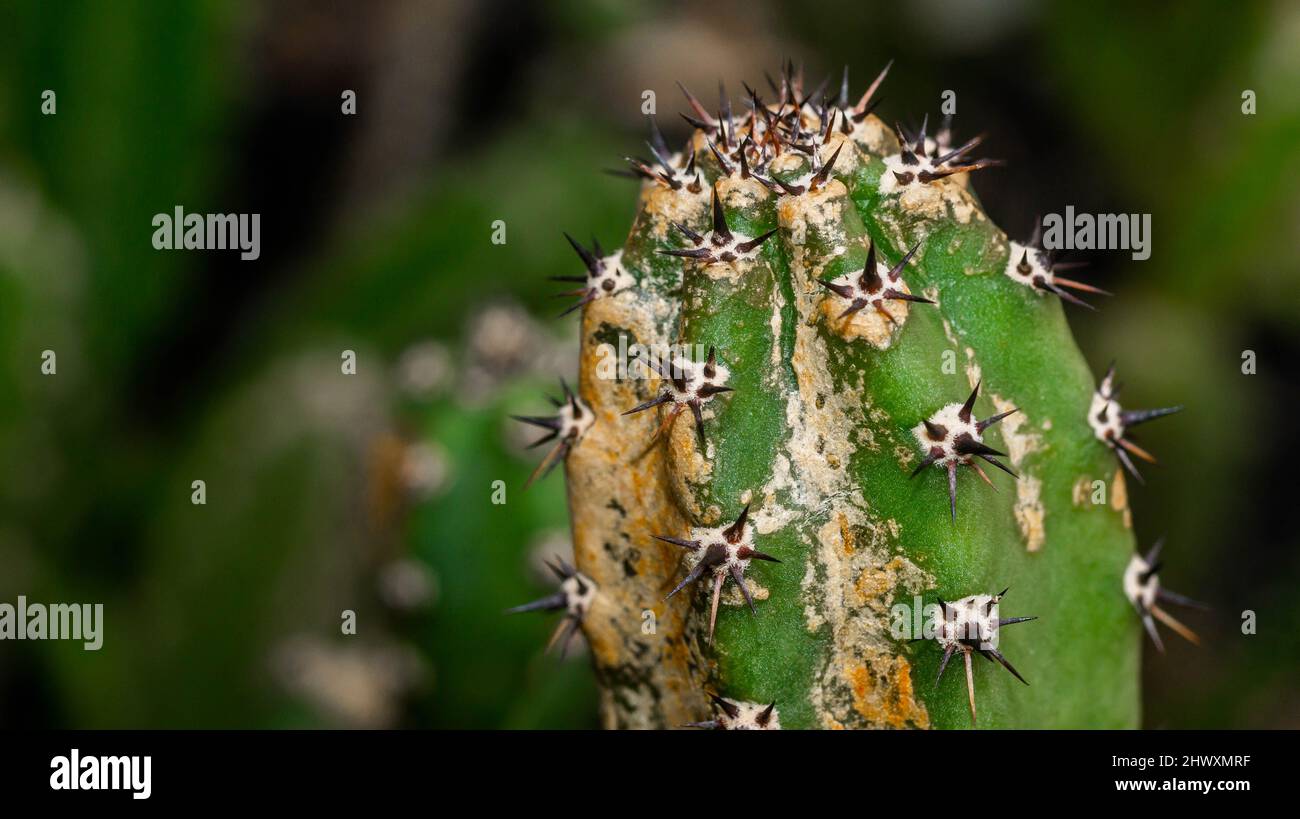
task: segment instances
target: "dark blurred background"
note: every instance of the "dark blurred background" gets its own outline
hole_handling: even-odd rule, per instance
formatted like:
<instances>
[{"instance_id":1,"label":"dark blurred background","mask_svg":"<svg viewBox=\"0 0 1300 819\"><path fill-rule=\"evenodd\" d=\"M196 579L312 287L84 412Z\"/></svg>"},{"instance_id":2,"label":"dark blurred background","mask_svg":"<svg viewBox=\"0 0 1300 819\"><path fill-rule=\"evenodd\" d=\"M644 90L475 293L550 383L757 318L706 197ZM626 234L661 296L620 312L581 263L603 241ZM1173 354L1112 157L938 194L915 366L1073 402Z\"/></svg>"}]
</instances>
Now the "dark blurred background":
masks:
<instances>
[{"instance_id":1,"label":"dark blurred background","mask_svg":"<svg viewBox=\"0 0 1300 819\"><path fill-rule=\"evenodd\" d=\"M986 152L1009 162L972 180L994 221L1022 239L1040 211L1152 213L1152 258L1134 263L1125 252L1088 252L1086 279L1116 292L1098 314L1067 310L1083 351L1098 372L1118 357L1128 405L1189 407L1143 435L1164 463L1130 491L1141 544L1167 533L1165 584L1215 607L1187 617L1205 641L1145 657L1145 723L1151 727L1300 727L1300 542L1294 524L1300 368L1300 6L1294 3L777 0L664 3L631 0L315 2L16 2L0 8L0 189L0 602L104 602L105 643L98 653L62 642L0 642L0 725L73 727L294 726L594 727L595 688L581 649L564 662L540 653L552 623L544 616L503 618L502 609L546 593L541 558L569 551L561 477L519 491L537 456L505 415L544 411L544 393L576 368L576 319L559 320L548 275L579 273L561 230L616 246L631 225L635 186L600 172L643 148L642 91L651 89L671 143L686 138L675 79L711 100L717 80L761 86L787 56L804 65L811 83L849 63L855 95L892 58L880 114L913 126L955 90L959 138L987 131ZM260 212L262 258L241 262L236 252L154 251L151 218L180 204L189 212ZM356 612L358 634L340 634L342 611ZM45 349L57 351L57 375L40 374ZM1258 634L1242 635L1242 611L1256 612ZM57 114L41 114L43 90L56 91ZM343 350L356 351L357 374L341 374ZM341 114L343 91L356 92L357 115ZM192 481L206 481L206 505L191 503ZM495 480L506 482L508 504L490 503ZM1256 92L1257 114L1242 114L1244 90ZM506 244L491 243L494 220L506 222ZM1257 374L1240 370L1246 350L1257 355Z\"/></svg>"}]
</instances>

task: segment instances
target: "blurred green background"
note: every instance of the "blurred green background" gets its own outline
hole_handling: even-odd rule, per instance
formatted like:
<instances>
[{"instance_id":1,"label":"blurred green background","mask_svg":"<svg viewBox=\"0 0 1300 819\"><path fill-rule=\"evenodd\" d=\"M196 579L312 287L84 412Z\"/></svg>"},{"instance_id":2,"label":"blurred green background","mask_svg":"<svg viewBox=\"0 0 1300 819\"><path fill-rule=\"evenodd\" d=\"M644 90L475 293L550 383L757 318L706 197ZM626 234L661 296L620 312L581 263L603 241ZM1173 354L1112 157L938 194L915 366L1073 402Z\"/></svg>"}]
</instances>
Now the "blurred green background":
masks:
<instances>
[{"instance_id":1,"label":"blurred green background","mask_svg":"<svg viewBox=\"0 0 1300 819\"><path fill-rule=\"evenodd\" d=\"M785 56L803 62L812 81L849 63L856 93L892 57L881 115L915 125L954 89L958 137L988 132L987 153L1009 161L973 181L993 219L1023 239L1036 212L1152 213L1152 258L1095 251L1085 278L1116 292L1099 314L1066 311L1096 371L1118 357L1128 405L1187 404L1187 411L1142 432L1164 463L1130 491L1140 542L1168 534L1164 583L1215 607L1187 617L1206 642L1145 657L1145 723L1151 727L1300 727L1300 542L1293 521L1300 372L1300 6L1294 3L1132 2L723 0L700 4L621 1L93 2L17 0L0 11L0 196L0 602L104 602L106 638L99 653L58 642L0 642L0 727L595 727L597 693L582 649L563 662L540 654L553 619L500 614L549 590L540 559L569 551L561 477L520 491L537 456L505 416L543 412L545 392L576 368L576 319L560 320L547 276L580 272L560 230L616 246L632 221L634 186L600 172L643 150L642 90L653 90L670 142L685 139L675 79L709 99L717 79L760 86ZM262 256L153 250L151 218L180 204L189 212L260 212ZM57 352L57 375L40 374L42 351ZM358 634L341 635L342 611L356 612ZM1259 633L1242 635L1242 611L1256 612ZM345 89L357 92L357 115L340 113ZM341 374L342 351L356 351L357 374ZM43 90L56 91L57 114L41 114ZM192 481L206 482L206 505L191 503ZM1243 90L1257 94L1257 114L1241 113ZM493 481L505 481L508 503L492 504ZM506 222L507 242L492 244L493 221ZM1257 374L1240 371L1245 350L1257 355Z\"/></svg>"}]
</instances>

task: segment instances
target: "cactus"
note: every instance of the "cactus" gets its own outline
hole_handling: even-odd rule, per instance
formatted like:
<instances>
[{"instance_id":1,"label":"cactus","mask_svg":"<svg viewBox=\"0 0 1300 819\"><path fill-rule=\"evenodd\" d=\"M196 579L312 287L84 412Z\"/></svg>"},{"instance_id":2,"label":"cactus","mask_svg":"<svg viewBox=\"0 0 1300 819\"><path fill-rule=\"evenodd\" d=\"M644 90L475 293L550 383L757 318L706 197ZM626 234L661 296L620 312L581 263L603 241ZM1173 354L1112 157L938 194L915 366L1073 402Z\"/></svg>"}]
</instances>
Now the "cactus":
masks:
<instances>
[{"instance_id":1,"label":"cactus","mask_svg":"<svg viewBox=\"0 0 1300 819\"><path fill-rule=\"evenodd\" d=\"M1069 331L1061 301L1089 307L1068 291L1110 294L1057 273L1065 269L1037 240L1011 240L981 209L969 176L997 162L969 158L980 138L956 146L948 119L935 134L888 126L872 112L888 66L853 103L846 72L838 94L804 90L800 74L787 67L767 100L747 87L747 113L734 114L725 90L714 112L685 90L693 133L683 150L672 152L651 120L650 160L630 158L627 174L641 180L637 214L624 247L610 255L572 240L586 269L572 294L581 313L579 399L595 420L584 427L544 421L564 433L551 460L564 457L577 570L597 590L580 617L602 692L602 721L607 727L753 727L755 714L772 727L1135 727L1140 717L1138 678L1143 617L1135 617L1123 581L1135 549L1123 467L1130 467L1122 420L1092 417L1114 401L1109 377L1100 393ZM957 651L964 657L965 683L941 672ZM953 637L953 622L979 629L977 640ZM924 618L933 618L931 640L912 640ZM1037 620L1001 635L1000 625ZM1125 414L1131 424L1155 415Z\"/></svg>"}]
</instances>

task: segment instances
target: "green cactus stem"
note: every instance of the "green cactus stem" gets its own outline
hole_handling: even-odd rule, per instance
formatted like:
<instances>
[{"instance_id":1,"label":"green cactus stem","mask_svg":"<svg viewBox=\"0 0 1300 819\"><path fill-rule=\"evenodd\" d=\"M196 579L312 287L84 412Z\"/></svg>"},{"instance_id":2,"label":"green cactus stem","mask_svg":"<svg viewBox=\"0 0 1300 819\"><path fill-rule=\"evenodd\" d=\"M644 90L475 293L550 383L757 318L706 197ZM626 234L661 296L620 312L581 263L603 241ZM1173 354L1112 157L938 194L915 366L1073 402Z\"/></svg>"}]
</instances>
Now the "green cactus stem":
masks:
<instances>
[{"instance_id":1,"label":"green cactus stem","mask_svg":"<svg viewBox=\"0 0 1300 819\"><path fill-rule=\"evenodd\" d=\"M1134 545L1118 442L1100 440L1088 418L1095 385L1062 313L1063 288L1102 292L1056 275L1049 253L1013 241L986 216L970 187L970 173L997 163L969 158L979 139L955 147L948 124L934 135L888 127L870 111L882 74L855 104L845 83L836 100L805 94L799 75L786 70L773 100L750 93L748 114L734 116L726 96L716 114L687 94L694 134L676 153L652 130L653 161L632 159L630 174L642 180L637 215L623 249L609 255L577 245L582 261L580 398L595 420L565 446L576 567L598 590L582 620L601 687L603 722L609 727L725 726L757 720L786 728L941 727L1133 727L1139 722L1140 626L1122 587ZM942 633L916 641L916 626L967 608L980 638L955 644ZM940 668L960 650L973 688ZM1033 617L1037 621L1002 633L999 626Z\"/></svg>"}]
</instances>

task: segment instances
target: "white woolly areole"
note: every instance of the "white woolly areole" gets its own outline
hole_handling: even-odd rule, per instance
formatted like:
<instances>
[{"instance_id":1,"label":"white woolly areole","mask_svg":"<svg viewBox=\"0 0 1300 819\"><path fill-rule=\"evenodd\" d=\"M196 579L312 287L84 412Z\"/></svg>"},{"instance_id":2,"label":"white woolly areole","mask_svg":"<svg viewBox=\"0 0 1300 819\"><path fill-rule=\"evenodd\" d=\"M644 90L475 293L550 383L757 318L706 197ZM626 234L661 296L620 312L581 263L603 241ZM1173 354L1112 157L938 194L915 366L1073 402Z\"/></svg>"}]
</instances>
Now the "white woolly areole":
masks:
<instances>
[{"instance_id":1,"label":"white woolly areole","mask_svg":"<svg viewBox=\"0 0 1300 819\"><path fill-rule=\"evenodd\" d=\"M946 602L944 607L935 607L932 623L934 638L946 651L950 646L958 646L964 641L968 644L978 640L978 650L996 649L999 638L999 596L978 593L953 602Z\"/></svg>"},{"instance_id":2,"label":"white woolly areole","mask_svg":"<svg viewBox=\"0 0 1300 819\"><path fill-rule=\"evenodd\" d=\"M1156 574L1149 575L1143 583L1143 577L1152 567L1140 554L1134 554L1131 558L1125 571L1123 579L1123 587L1125 595L1132 605L1140 612L1146 613L1155 604L1159 588L1159 580Z\"/></svg>"},{"instance_id":3,"label":"white woolly areole","mask_svg":"<svg viewBox=\"0 0 1300 819\"><path fill-rule=\"evenodd\" d=\"M690 162L690 156L687 151L683 150L673 153L669 158L671 164L667 169L671 174L674 180L681 183L686 193L698 195L705 188L702 175L697 164L694 170L688 173ZM645 180L649 184L654 184L654 180Z\"/></svg>"},{"instance_id":4,"label":"white woolly areole","mask_svg":"<svg viewBox=\"0 0 1300 819\"><path fill-rule=\"evenodd\" d=\"M567 614L575 619L581 620L590 609L595 597L597 589L596 584L586 576L577 572L560 583L560 588L565 597Z\"/></svg>"},{"instance_id":5,"label":"white woolly areole","mask_svg":"<svg viewBox=\"0 0 1300 819\"><path fill-rule=\"evenodd\" d=\"M615 295L634 286L636 282L634 277L623 269L621 265L623 250L619 249L613 253L600 259L596 271L588 271L588 286L595 294L596 298Z\"/></svg>"},{"instance_id":6,"label":"white woolly areole","mask_svg":"<svg viewBox=\"0 0 1300 819\"><path fill-rule=\"evenodd\" d=\"M1096 438L1109 445L1123 437L1125 430L1122 420L1122 407L1113 397L1113 375L1107 375L1093 395L1087 418Z\"/></svg>"},{"instance_id":7,"label":"white woolly areole","mask_svg":"<svg viewBox=\"0 0 1300 819\"><path fill-rule=\"evenodd\" d=\"M1017 283L1035 290L1041 294L1040 283L1054 283L1054 276L1045 263L1045 254L1037 248L1027 246L1013 240L1009 240L1010 253L1007 265L1004 271L1005 275Z\"/></svg>"},{"instance_id":8,"label":"white woolly areole","mask_svg":"<svg viewBox=\"0 0 1300 819\"><path fill-rule=\"evenodd\" d=\"M666 369L670 376L676 376L685 389L679 389L672 377L662 380L675 403L684 403L691 400L697 400L701 403L707 403L716 396L712 394L700 396L699 391L705 387L719 387L725 385L729 377L729 370L725 366L715 363L711 376L706 374L708 367L707 362L696 362L684 357L674 357Z\"/></svg>"},{"instance_id":9,"label":"white woolly areole","mask_svg":"<svg viewBox=\"0 0 1300 819\"><path fill-rule=\"evenodd\" d=\"M879 190L881 194L889 194L903 189L922 184L931 184L949 179L956 180L963 174L956 174L922 183L917 176L924 170L936 175L945 169L943 165L935 165L930 156L917 156L917 163L907 164L900 153L882 158L887 170L880 177ZM894 173L911 174L911 180L906 183L899 181Z\"/></svg>"},{"instance_id":10,"label":"white woolly areole","mask_svg":"<svg viewBox=\"0 0 1300 819\"><path fill-rule=\"evenodd\" d=\"M700 543L700 547L687 553L685 560L688 570L694 568L703 558L711 546L715 544L722 546L726 551L726 560L715 565L711 570L712 577L720 576L729 577L733 567L737 568L743 575L752 559L749 555L754 551L754 528L752 523L747 521L737 542L733 544L726 539L724 533L731 525L715 527L697 527L692 529L691 539Z\"/></svg>"},{"instance_id":11,"label":"white woolly areole","mask_svg":"<svg viewBox=\"0 0 1300 819\"><path fill-rule=\"evenodd\" d=\"M933 464L945 469L951 464L969 462L972 456L959 454L956 450L956 440L963 434L968 434L977 443L982 443L982 437L977 428L973 412L970 421L962 421L959 415L963 405L959 403L953 403L943 407L931 416L929 420L932 424L943 427L946 433L940 441L932 438L924 423L919 424L912 430L924 453L928 455L934 449L942 450L942 455Z\"/></svg>"},{"instance_id":12,"label":"white woolly areole","mask_svg":"<svg viewBox=\"0 0 1300 819\"><path fill-rule=\"evenodd\" d=\"M571 443L576 443L590 428L597 418L588 405L583 402L581 398L574 396L557 409L557 417L561 424L559 431L560 440L571 439Z\"/></svg>"},{"instance_id":13,"label":"white woolly areole","mask_svg":"<svg viewBox=\"0 0 1300 819\"><path fill-rule=\"evenodd\" d=\"M703 240L695 247L708 247L712 255L711 258L701 259L701 263L732 262L743 259L751 259L759 253L762 244L755 246L746 251L740 249L740 245L753 241L754 238L734 230L729 230L732 239L728 240L712 231L703 234Z\"/></svg>"},{"instance_id":14,"label":"white woolly areole","mask_svg":"<svg viewBox=\"0 0 1300 819\"><path fill-rule=\"evenodd\" d=\"M852 123L852 131L849 138L855 143L866 148L867 152L877 154L881 152L887 130L881 121L873 116L867 116L858 121Z\"/></svg>"},{"instance_id":15,"label":"white woolly areole","mask_svg":"<svg viewBox=\"0 0 1300 819\"><path fill-rule=\"evenodd\" d=\"M785 182L792 187L802 187L806 190L810 189L814 179L835 155L837 164L828 171L819 187L823 187L838 176L849 174L853 170L850 163L857 164L857 153L852 150L846 153L841 148L846 142L852 144L851 138L842 136L839 131L834 131L826 142L816 142L817 161L816 165L801 154L792 152L787 155L803 163L805 171Z\"/></svg>"},{"instance_id":16,"label":"white woolly areole","mask_svg":"<svg viewBox=\"0 0 1300 819\"><path fill-rule=\"evenodd\" d=\"M844 301L846 306L860 299L866 302L866 307L874 309L875 305L886 301L884 294L886 290L892 289L900 293L911 293L901 276L901 269L892 278L890 274L891 266L877 259L875 266L880 282L879 287L873 291L869 291L861 285L862 271L856 271L843 274L830 282L834 288L849 287L852 291L851 296L843 296L833 290L827 296Z\"/></svg>"},{"instance_id":17,"label":"white woolly areole","mask_svg":"<svg viewBox=\"0 0 1300 819\"><path fill-rule=\"evenodd\" d=\"M721 728L727 730L780 730L779 712L774 706L765 724L760 723L760 716L769 706L764 704L726 700L739 711L735 717L730 716L724 711L720 711L716 719Z\"/></svg>"}]
</instances>

